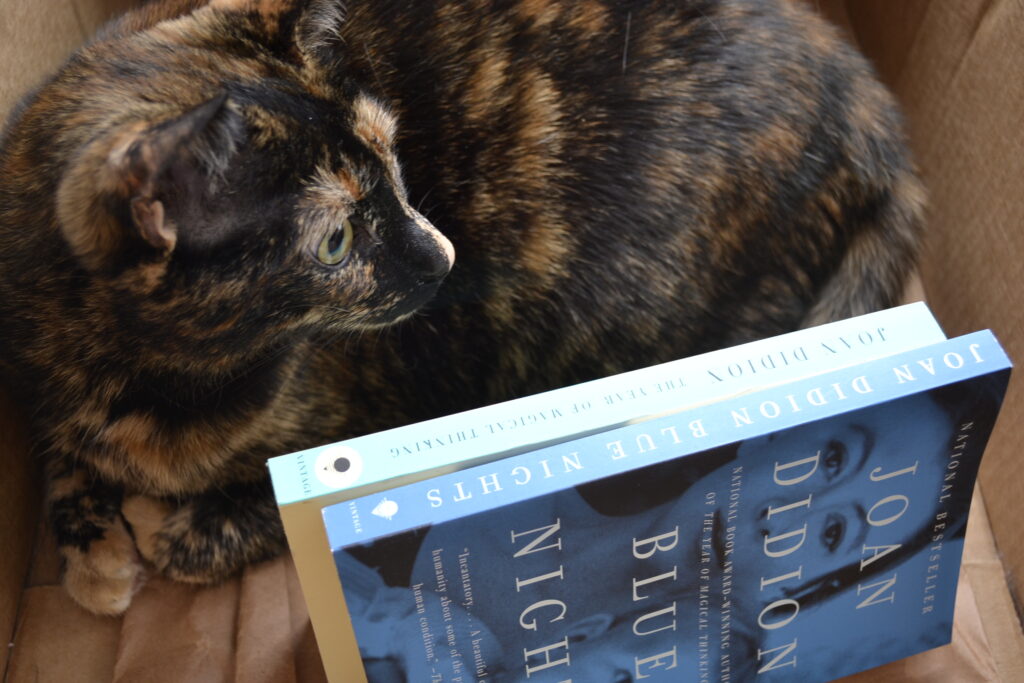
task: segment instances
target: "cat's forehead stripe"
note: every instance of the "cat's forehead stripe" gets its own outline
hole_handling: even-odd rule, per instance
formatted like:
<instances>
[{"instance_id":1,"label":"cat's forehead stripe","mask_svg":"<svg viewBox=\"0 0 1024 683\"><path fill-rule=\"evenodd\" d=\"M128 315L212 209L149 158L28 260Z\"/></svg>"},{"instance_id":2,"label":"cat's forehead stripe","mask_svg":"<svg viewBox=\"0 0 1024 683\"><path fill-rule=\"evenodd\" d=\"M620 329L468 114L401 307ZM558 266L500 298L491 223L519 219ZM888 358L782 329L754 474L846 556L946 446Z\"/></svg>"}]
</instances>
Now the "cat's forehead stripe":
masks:
<instances>
[{"instance_id":1,"label":"cat's forehead stripe","mask_svg":"<svg viewBox=\"0 0 1024 683\"><path fill-rule=\"evenodd\" d=\"M314 175L307 185L307 196L318 206L333 209L347 213L351 208L352 204L363 197L362 188L357 176L348 169L330 170L323 166L318 166Z\"/></svg>"},{"instance_id":2,"label":"cat's forehead stripe","mask_svg":"<svg viewBox=\"0 0 1024 683\"><path fill-rule=\"evenodd\" d=\"M362 185L356 175L348 170L343 168L336 171L334 175L347 193L351 196L353 200L358 201L364 197L365 193Z\"/></svg>"}]
</instances>

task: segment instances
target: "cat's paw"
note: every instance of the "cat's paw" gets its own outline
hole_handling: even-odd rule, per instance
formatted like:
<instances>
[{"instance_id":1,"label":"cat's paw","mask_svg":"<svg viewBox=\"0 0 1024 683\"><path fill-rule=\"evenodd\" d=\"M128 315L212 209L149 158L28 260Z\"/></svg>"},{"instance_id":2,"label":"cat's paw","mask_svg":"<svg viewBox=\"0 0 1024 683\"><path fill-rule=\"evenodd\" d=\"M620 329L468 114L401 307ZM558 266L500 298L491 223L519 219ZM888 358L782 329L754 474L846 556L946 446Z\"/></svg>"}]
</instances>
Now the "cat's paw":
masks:
<instances>
[{"instance_id":1,"label":"cat's paw","mask_svg":"<svg viewBox=\"0 0 1024 683\"><path fill-rule=\"evenodd\" d=\"M182 511L157 499L145 496L131 496L122 503L122 513L130 525L135 536L136 547L143 558L148 562L161 574L175 580L190 583L211 583L221 578L207 573L185 572L180 570L181 561L180 556L189 554L191 544L182 542L182 536L187 537L190 531L188 525L181 522Z\"/></svg>"},{"instance_id":2,"label":"cat's paw","mask_svg":"<svg viewBox=\"0 0 1024 683\"><path fill-rule=\"evenodd\" d=\"M68 593L79 604L94 614L115 616L123 613L129 606L133 597L144 581L145 573L132 537L121 520L117 520L105 530L102 538L92 540L84 551L72 546L62 548L65 563L63 583Z\"/></svg>"},{"instance_id":3,"label":"cat's paw","mask_svg":"<svg viewBox=\"0 0 1024 683\"><path fill-rule=\"evenodd\" d=\"M122 503L121 511L131 528L134 536L136 548L144 559L156 565L154 558L158 555L158 543L157 538L166 521L173 514L173 507L159 500L146 496L137 495L126 498Z\"/></svg>"},{"instance_id":4,"label":"cat's paw","mask_svg":"<svg viewBox=\"0 0 1024 683\"><path fill-rule=\"evenodd\" d=\"M142 496L126 498L122 505L122 512L134 531L138 550L144 559L165 577L185 583L206 584L219 582L238 572L246 563L265 558L253 556L252 550L257 547L260 535L256 533L243 533L231 518L210 514L194 500L179 507L174 507L155 499Z\"/></svg>"}]
</instances>

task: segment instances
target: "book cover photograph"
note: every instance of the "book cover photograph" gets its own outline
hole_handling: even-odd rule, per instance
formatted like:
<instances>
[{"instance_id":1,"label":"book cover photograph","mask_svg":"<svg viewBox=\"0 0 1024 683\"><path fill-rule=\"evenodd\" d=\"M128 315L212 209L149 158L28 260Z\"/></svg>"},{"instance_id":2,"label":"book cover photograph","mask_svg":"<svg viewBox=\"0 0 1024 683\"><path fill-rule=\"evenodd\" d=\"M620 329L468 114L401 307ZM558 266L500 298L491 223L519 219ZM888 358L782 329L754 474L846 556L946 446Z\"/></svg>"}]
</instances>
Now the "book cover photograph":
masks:
<instances>
[{"instance_id":1,"label":"book cover photograph","mask_svg":"<svg viewBox=\"0 0 1024 683\"><path fill-rule=\"evenodd\" d=\"M350 620L369 682L749 681L828 681L949 642L964 532L977 469L1008 381L1009 362L990 333L976 334L747 394L326 507L322 516L345 602L337 618Z\"/></svg>"}]
</instances>

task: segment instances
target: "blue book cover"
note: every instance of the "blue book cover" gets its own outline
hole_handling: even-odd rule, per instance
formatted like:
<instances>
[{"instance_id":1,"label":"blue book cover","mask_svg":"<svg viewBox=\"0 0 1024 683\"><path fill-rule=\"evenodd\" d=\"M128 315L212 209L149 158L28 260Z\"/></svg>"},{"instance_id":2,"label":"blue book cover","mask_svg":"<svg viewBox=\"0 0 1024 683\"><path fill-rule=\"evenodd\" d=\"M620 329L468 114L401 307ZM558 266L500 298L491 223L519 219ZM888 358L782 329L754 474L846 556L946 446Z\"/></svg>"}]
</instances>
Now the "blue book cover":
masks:
<instances>
[{"instance_id":1,"label":"blue book cover","mask_svg":"<svg viewBox=\"0 0 1024 683\"><path fill-rule=\"evenodd\" d=\"M1009 362L990 333L977 333L908 353L772 388L324 508L323 519L367 677L371 682L563 681L826 681L948 643L967 514L978 466L1008 381Z\"/></svg>"}]
</instances>

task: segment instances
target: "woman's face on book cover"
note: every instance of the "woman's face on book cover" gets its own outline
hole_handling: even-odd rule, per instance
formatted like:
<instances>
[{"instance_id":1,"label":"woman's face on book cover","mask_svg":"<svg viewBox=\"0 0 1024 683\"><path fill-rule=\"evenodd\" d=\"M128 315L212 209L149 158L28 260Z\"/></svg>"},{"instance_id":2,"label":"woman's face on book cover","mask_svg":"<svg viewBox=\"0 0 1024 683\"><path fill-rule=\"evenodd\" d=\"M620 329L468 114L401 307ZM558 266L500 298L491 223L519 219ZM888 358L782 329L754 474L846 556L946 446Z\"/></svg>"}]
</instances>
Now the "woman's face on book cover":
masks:
<instances>
[{"instance_id":1,"label":"woman's face on book cover","mask_svg":"<svg viewBox=\"0 0 1024 683\"><path fill-rule=\"evenodd\" d=\"M783 588L792 588L838 568L894 552L934 516L943 481L953 426L949 415L925 394L741 443L737 461L752 489L743 491L738 516L728 523L729 509L718 506L722 538L734 528L735 567L752 568L767 582L759 597L768 601L782 595ZM800 578L770 582L774 578L799 570ZM760 586L758 577L745 577Z\"/></svg>"},{"instance_id":2,"label":"woman's face on book cover","mask_svg":"<svg viewBox=\"0 0 1024 683\"><path fill-rule=\"evenodd\" d=\"M552 626L554 635L571 640L572 679L597 683L633 680L637 675L636 659L655 655L677 645L691 655L696 645L676 630L659 630L639 644L634 631L635 609L652 609L647 602L633 603L629 587L633 578L657 576L701 557L701 548L710 546L711 587L719 596L726 562L732 563L734 645L747 650L759 637L743 635L755 624L762 607L796 589L847 566L873 558L903 558L898 548L934 518L948 460L953 426L949 414L925 394L740 443L735 458L690 484L677 498L644 512L613 518L596 513L572 490L502 512L502 519L469 517L433 528L425 540L413 572L413 582L432 582L436 569L430 551L435 548L461 548L464 536L476 539L471 558L478 576L486 576L488 584L511 586L520 578L540 576L564 563L566 579L553 588L550 581L530 582L520 591L506 591L507 600L476 602L473 615L491 627L508 660L498 682L527 680L521 653L543 641L508 616L535 602L555 597L566 602L568 614ZM495 534L492 529L537 529L560 517L566 520L559 551L538 552L512 559L507 533ZM658 610L679 601L678 619L691 617L698 584L690 572L679 571L678 579L649 586ZM635 561L629 550L634 539L655 537L678 526L680 536L673 552L656 552L649 560ZM590 575L622 590L593 591ZM715 519L711 533L701 521L710 513ZM652 660L648 666L653 674L666 663ZM717 623L716 602L707 618ZM654 617L644 627L664 625ZM730 493L735 493L736 508L730 508Z\"/></svg>"},{"instance_id":3,"label":"woman's face on book cover","mask_svg":"<svg viewBox=\"0 0 1024 683\"><path fill-rule=\"evenodd\" d=\"M732 561L736 604L747 608L735 614L732 629L734 651L733 666L749 665L757 639L745 631L756 622L760 608L784 596L784 588L795 588L841 568L892 549L893 553L934 517L953 428L949 415L925 394L905 400L741 443L736 460L720 468L689 489L654 526L661 530L666 518L701 515L709 511L704 492L714 489L718 494L713 562ZM635 680L637 656L661 652L680 644L680 652L692 657L694 644L680 643L678 634L667 630L644 639L641 651L631 630L634 615L622 614L615 618L607 614L603 627L595 617L584 622L573 643L573 679L599 683ZM738 513L731 518L726 495L738 467L743 467ZM649 674L659 674L668 662L651 660ZM799 580L791 574L799 569Z\"/></svg>"}]
</instances>

